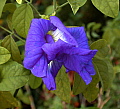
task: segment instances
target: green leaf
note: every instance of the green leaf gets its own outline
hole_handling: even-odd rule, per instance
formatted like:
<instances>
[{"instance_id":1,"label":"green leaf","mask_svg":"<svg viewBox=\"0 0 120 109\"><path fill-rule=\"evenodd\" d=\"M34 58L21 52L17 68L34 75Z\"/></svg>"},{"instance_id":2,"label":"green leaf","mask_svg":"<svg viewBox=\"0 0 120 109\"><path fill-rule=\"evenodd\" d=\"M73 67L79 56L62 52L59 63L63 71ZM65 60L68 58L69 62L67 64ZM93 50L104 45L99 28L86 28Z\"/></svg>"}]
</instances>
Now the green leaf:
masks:
<instances>
[{"instance_id":1,"label":"green leaf","mask_svg":"<svg viewBox=\"0 0 120 109\"><path fill-rule=\"evenodd\" d=\"M20 40L16 42L17 46L22 46L26 44L22 41Z\"/></svg>"},{"instance_id":2,"label":"green leaf","mask_svg":"<svg viewBox=\"0 0 120 109\"><path fill-rule=\"evenodd\" d=\"M99 77L97 73L95 73L97 74L92 77L92 81L84 91L83 94L87 101L90 102L94 101L98 96L99 89L96 87L98 82L99 82ZM96 68L95 67L95 69L96 69Z\"/></svg>"},{"instance_id":3,"label":"green leaf","mask_svg":"<svg viewBox=\"0 0 120 109\"><path fill-rule=\"evenodd\" d=\"M16 0L18 4L21 4L22 2L22 0Z\"/></svg>"},{"instance_id":4,"label":"green leaf","mask_svg":"<svg viewBox=\"0 0 120 109\"><path fill-rule=\"evenodd\" d=\"M4 47L0 47L0 64L3 64L9 60L11 56L10 52L5 48Z\"/></svg>"},{"instance_id":5,"label":"green leaf","mask_svg":"<svg viewBox=\"0 0 120 109\"><path fill-rule=\"evenodd\" d=\"M104 33L102 37L104 37L102 38L106 40L108 44L113 44L116 38L120 39L120 29L114 28L108 28Z\"/></svg>"},{"instance_id":6,"label":"green leaf","mask_svg":"<svg viewBox=\"0 0 120 109\"><path fill-rule=\"evenodd\" d=\"M1 45L7 49L7 51L8 49L11 54L11 57L13 60L19 62L17 63L21 63L21 59L20 52L16 43L12 37L13 36L8 35L10 36L6 36L3 40L1 44Z\"/></svg>"},{"instance_id":7,"label":"green leaf","mask_svg":"<svg viewBox=\"0 0 120 109\"><path fill-rule=\"evenodd\" d=\"M119 8L119 0L92 0L93 5L104 14L106 15L114 18L118 16Z\"/></svg>"},{"instance_id":8,"label":"green leaf","mask_svg":"<svg viewBox=\"0 0 120 109\"><path fill-rule=\"evenodd\" d=\"M13 26L17 33L18 34L22 37L26 38L28 31L31 21L33 18L33 13L32 8L28 5L30 4L23 4L21 5L17 8L13 14L12 20Z\"/></svg>"},{"instance_id":9,"label":"green leaf","mask_svg":"<svg viewBox=\"0 0 120 109\"><path fill-rule=\"evenodd\" d=\"M42 79L33 75L34 74L31 74L28 82L31 88L34 89L38 88L41 84L42 83Z\"/></svg>"},{"instance_id":10,"label":"green leaf","mask_svg":"<svg viewBox=\"0 0 120 109\"><path fill-rule=\"evenodd\" d=\"M0 0L0 17L1 17L4 5L5 5L6 1L7 0Z\"/></svg>"},{"instance_id":11,"label":"green leaf","mask_svg":"<svg viewBox=\"0 0 120 109\"><path fill-rule=\"evenodd\" d=\"M89 85L91 86L87 87L86 91L83 92L84 97L85 97L88 102L92 102L93 101L98 97L99 89L93 85Z\"/></svg>"},{"instance_id":12,"label":"green leaf","mask_svg":"<svg viewBox=\"0 0 120 109\"><path fill-rule=\"evenodd\" d=\"M6 21L7 21L8 26L10 30L13 30L12 21L12 15L14 14L9 14L7 17Z\"/></svg>"},{"instance_id":13,"label":"green leaf","mask_svg":"<svg viewBox=\"0 0 120 109\"><path fill-rule=\"evenodd\" d=\"M16 5L12 3L9 3L5 4L5 5L3 9L3 12L9 11L10 13L14 13L14 12L16 9Z\"/></svg>"},{"instance_id":14,"label":"green leaf","mask_svg":"<svg viewBox=\"0 0 120 109\"><path fill-rule=\"evenodd\" d=\"M73 13L76 14L76 13L80 7L84 5L87 1L88 0L67 0L71 6Z\"/></svg>"},{"instance_id":15,"label":"green leaf","mask_svg":"<svg viewBox=\"0 0 120 109\"><path fill-rule=\"evenodd\" d=\"M99 76L100 80L102 84L103 90L106 91L110 86L114 77L114 73L112 65L110 62L111 61L106 60L108 59L102 58L97 58L99 57L95 58L94 57L93 61L96 68L96 70Z\"/></svg>"},{"instance_id":16,"label":"green leaf","mask_svg":"<svg viewBox=\"0 0 120 109\"><path fill-rule=\"evenodd\" d=\"M107 42L103 39L99 39L101 40L98 40L92 43L90 47L92 50L97 49L98 51L96 54L96 56L103 57L103 58L107 56L109 51L109 47L108 49Z\"/></svg>"},{"instance_id":17,"label":"green leaf","mask_svg":"<svg viewBox=\"0 0 120 109\"><path fill-rule=\"evenodd\" d=\"M76 95L82 93L87 87L87 86L80 76L78 76L80 75L76 73L74 74L74 78L73 89L72 90L74 95Z\"/></svg>"},{"instance_id":18,"label":"green leaf","mask_svg":"<svg viewBox=\"0 0 120 109\"><path fill-rule=\"evenodd\" d=\"M53 5L51 5L47 7L45 11L45 14L48 15L52 13L53 11Z\"/></svg>"},{"instance_id":19,"label":"green leaf","mask_svg":"<svg viewBox=\"0 0 120 109\"><path fill-rule=\"evenodd\" d=\"M0 109L4 109L9 108L18 107L18 103L16 99L14 98L10 92L4 91L6 92L0 91Z\"/></svg>"},{"instance_id":20,"label":"green leaf","mask_svg":"<svg viewBox=\"0 0 120 109\"><path fill-rule=\"evenodd\" d=\"M26 93L23 93L22 89L19 89L18 93L17 94L17 98L23 102L24 103L29 105L30 103L29 95L26 91Z\"/></svg>"},{"instance_id":21,"label":"green leaf","mask_svg":"<svg viewBox=\"0 0 120 109\"><path fill-rule=\"evenodd\" d=\"M28 82L29 78L30 72L26 69L20 64L16 63L18 62L12 61L10 61L4 64L0 65L0 91L8 91L17 89L23 86Z\"/></svg>"},{"instance_id":22,"label":"green leaf","mask_svg":"<svg viewBox=\"0 0 120 109\"><path fill-rule=\"evenodd\" d=\"M52 91L54 93L60 98L64 101L68 103L70 103L70 97L71 99L70 94L71 90L70 83L68 76L64 67L62 67L57 75L56 80L57 87L56 90Z\"/></svg>"}]
</instances>

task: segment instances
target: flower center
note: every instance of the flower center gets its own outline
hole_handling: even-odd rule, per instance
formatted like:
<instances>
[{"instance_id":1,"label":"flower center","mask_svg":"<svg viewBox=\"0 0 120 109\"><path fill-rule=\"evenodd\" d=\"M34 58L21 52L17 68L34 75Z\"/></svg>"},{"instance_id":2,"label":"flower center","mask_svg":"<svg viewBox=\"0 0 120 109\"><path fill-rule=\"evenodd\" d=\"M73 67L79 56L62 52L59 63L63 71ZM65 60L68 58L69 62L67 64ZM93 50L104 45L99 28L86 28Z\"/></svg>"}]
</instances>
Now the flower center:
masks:
<instances>
[{"instance_id":1,"label":"flower center","mask_svg":"<svg viewBox=\"0 0 120 109\"><path fill-rule=\"evenodd\" d=\"M49 31L48 34L52 36L53 40L56 42L63 36L63 32L62 32L58 29L54 30L56 31Z\"/></svg>"}]
</instances>

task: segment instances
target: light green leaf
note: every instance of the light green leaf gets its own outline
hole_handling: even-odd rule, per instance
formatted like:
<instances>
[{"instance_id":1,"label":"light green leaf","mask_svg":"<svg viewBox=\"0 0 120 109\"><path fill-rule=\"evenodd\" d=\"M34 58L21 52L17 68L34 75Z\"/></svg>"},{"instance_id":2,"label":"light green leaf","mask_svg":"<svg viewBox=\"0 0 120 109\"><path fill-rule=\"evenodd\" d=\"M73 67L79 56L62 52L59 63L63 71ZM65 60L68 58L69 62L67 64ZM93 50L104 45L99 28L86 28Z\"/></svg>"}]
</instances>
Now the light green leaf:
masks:
<instances>
[{"instance_id":1,"label":"light green leaf","mask_svg":"<svg viewBox=\"0 0 120 109\"><path fill-rule=\"evenodd\" d=\"M0 0L0 17L1 17L4 5L5 5L6 1L7 0Z\"/></svg>"},{"instance_id":2,"label":"light green leaf","mask_svg":"<svg viewBox=\"0 0 120 109\"><path fill-rule=\"evenodd\" d=\"M80 7L84 5L87 1L88 0L67 0L71 6L73 13L76 14L76 13Z\"/></svg>"},{"instance_id":3,"label":"light green leaf","mask_svg":"<svg viewBox=\"0 0 120 109\"><path fill-rule=\"evenodd\" d=\"M93 5L104 14L106 15L114 18L118 16L119 8L119 0L92 0Z\"/></svg>"},{"instance_id":4,"label":"light green leaf","mask_svg":"<svg viewBox=\"0 0 120 109\"><path fill-rule=\"evenodd\" d=\"M18 103L16 99L14 98L10 92L4 91L5 92L1 91L0 92L0 109L4 109L9 108L18 107Z\"/></svg>"},{"instance_id":5,"label":"light green leaf","mask_svg":"<svg viewBox=\"0 0 120 109\"><path fill-rule=\"evenodd\" d=\"M73 87L72 91L73 89L73 94L76 95L82 93L87 87L87 86L80 76L76 73L74 75L74 80Z\"/></svg>"},{"instance_id":6,"label":"light green leaf","mask_svg":"<svg viewBox=\"0 0 120 109\"><path fill-rule=\"evenodd\" d=\"M53 11L53 5L51 5L47 7L45 11L45 14L48 15L52 13Z\"/></svg>"},{"instance_id":7,"label":"light green leaf","mask_svg":"<svg viewBox=\"0 0 120 109\"><path fill-rule=\"evenodd\" d=\"M106 60L108 59L102 58L97 58L99 57L95 58L94 57L93 61L96 68L96 70L99 76L100 80L102 84L102 86L104 91L108 89L110 86L114 77L114 73L112 65L110 62L111 61Z\"/></svg>"},{"instance_id":8,"label":"light green leaf","mask_svg":"<svg viewBox=\"0 0 120 109\"><path fill-rule=\"evenodd\" d=\"M17 33L18 34L22 37L26 38L27 34L28 34L28 30L32 19L33 19L33 13L32 8L28 5L30 4L23 4L21 5L17 8L13 14L12 20L13 26Z\"/></svg>"},{"instance_id":9,"label":"light green leaf","mask_svg":"<svg viewBox=\"0 0 120 109\"><path fill-rule=\"evenodd\" d=\"M0 65L0 91L8 91L17 89L23 86L28 82L29 78L30 72L26 69L20 64L16 63L18 62L12 61L10 61L4 64Z\"/></svg>"},{"instance_id":10,"label":"light green leaf","mask_svg":"<svg viewBox=\"0 0 120 109\"><path fill-rule=\"evenodd\" d=\"M108 49L107 42L103 39L99 39L101 40L98 40L94 42L90 45L90 47L92 50L97 49L98 51L96 55L96 56L103 57L103 58L107 56L109 51L109 47Z\"/></svg>"},{"instance_id":11,"label":"light green leaf","mask_svg":"<svg viewBox=\"0 0 120 109\"><path fill-rule=\"evenodd\" d=\"M7 51L8 49L11 54L11 57L13 60L19 62L17 63L21 63L21 59L20 52L16 43L12 37L13 36L8 35L10 36L6 36L3 40L1 44L1 45L7 49Z\"/></svg>"},{"instance_id":12,"label":"light green leaf","mask_svg":"<svg viewBox=\"0 0 120 109\"><path fill-rule=\"evenodd\" d=\"M28 82L31 88L34 89L38 88L41 84L42 83L42 79L33 75L34 74L31 74Z\"/></svg>"},{"instance_id":13,"label":"light green leaf","mask_svg":"<svg viewBox=\"0 0 120 109\"><path fill-rule=\"evenodd\" d=\"M22 0L16 0L18 4L22 4Z\"/></svg>"},{"instance_id":14,"label":"light green leaf","mask_svg":"<svg viewBox=\"0 0 120 109\"><path fill-rule=\"evenodd\" d=\"M96 87L98 82L99 82L99 77L97 73L95 73L97 74L92 77L92 81L84 91L83 94L85 98L86 98L88 102L91 102L95 100L98 96L99 89ZM96 67L95 68L96 70Z\"/></svg>"},{"instance_id":15,"label":"light green leaf","mask_svg":"<svg viewBox=\"0 0 120 109\"><path fill-rule=\"evenodd\" d=\"M11 56L10 52L5 48L4 47L0 47L0 64L3 64L9 60Z\"/></svg>"},{"instance_id":16,"label":"light green leaf","mask_svg":"<svg viewBox=\"0 0 120 109\"><path fill-rule=\"evenodd\" d=\"M64 67L62 67L57 75L56 79L56 83L57 85L56 90L52 91L54 93L60 98L64 101L68 103L70 103L70 94L71 90L70 83L68 76Z\"/></svg>"}]
</instances>

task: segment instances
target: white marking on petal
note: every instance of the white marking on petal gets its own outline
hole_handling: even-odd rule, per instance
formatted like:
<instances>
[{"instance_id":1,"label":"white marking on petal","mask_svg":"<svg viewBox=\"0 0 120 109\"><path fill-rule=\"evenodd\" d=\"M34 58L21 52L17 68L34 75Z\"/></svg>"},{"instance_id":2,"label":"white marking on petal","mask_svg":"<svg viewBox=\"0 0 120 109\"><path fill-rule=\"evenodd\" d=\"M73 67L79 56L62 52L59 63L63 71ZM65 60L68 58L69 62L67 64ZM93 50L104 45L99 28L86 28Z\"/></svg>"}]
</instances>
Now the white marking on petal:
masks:
<instances>
[{"instance_id":1,"label":"white marking on petal","mask_svg":"<svg viewBox=\"0 0 120 109\"><path fill-rule=\"evenodd\" d=\"M55 29L57 30L51 32L51 34L55 42L59 40L57 39L61 39L61 36L63 39L64 35L63 37L63 31L62 33L59 29Z\"/></svg>"}]
</instances>

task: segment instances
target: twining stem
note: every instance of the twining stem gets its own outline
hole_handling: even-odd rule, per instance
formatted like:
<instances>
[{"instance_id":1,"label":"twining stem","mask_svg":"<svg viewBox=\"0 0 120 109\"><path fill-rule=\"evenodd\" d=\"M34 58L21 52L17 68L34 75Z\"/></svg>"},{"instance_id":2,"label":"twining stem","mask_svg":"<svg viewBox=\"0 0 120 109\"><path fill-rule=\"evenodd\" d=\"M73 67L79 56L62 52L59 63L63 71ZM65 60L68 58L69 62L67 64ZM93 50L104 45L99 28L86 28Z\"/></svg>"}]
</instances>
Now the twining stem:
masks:
<instances>
[{"instance_id":1,"label":"twining stem","mask_svg":"<svg viewBox=\"0 0 120 109\"><path fill-rule=\"evenodd\" d=\"M65 5L69 4L69 2L65 2L65 3L59 6L56 6L55 1L56 0L53 0L53 7L54 9L52 13L48 15L51 15L55 12L60 8L64 7Z\"/></svg>"},{"instance_id":2,"label":"twining stem","mask_svg":"<svg viewBox=\"0 0 120 109\"><path fill-rule=\"evenodd\" d=\"M32 3L32 0L30 0L30 3Z\"/></svg>"},{"instance_id":3,"label":"twining stem","mask_svg":"<svg viewBox=\"0 0 120 109\"><path fill-rule=\"evenodd\" d=\"M31 91L29 85L26 84L25 87L26 90L29 95L29 97L31 109L36 109L34 102L33 95L32 97Z\"/></svg>"},{"instance_id":4,"label":"twining stem","mask_svg":"<svg viewBox=\"0 0 120 109\"><path fill-rule=\"evenodd\" d=\"M53 0L53 7L55 13L56 10L56 0Z\"/></svg>"},{"instance_id":5,"label":"twining stem","mask_svg":"<svg viewBox=\"0 0 120 109\"><path fill-rule=\"evenodd\" d=\"M29 4L35 11L39 16L42 16L34 6L33 7L32 0L30 2L26 0L25 0L28 4L29 2Z\"/></svg>"},{"instance_id":6,"label":"twining stem","mask_svg":"<svg viewBox=\"0 0 120 109\"><path fill-rule=\"evenodd\" d=\"M16 89L14 95L12 96L16 97L19 90L20 89Z\"/></svg>"},{"instance_id":7,"label":"twining stem","mask_svg":"<svg viewBox=\"0 0 120 109\"><path fill-rule=\"evenodd\" d=\"M61 8L70 3L68 2L67 2L63 4L57 7L57 8Z\"/></svg>"},{"instance_id":8,"label":"twining stem","mask_svg":"<svg viewBox=\"0 0 120 109\"><path fill-rule=\"evenodd\" d=\"M0 28L11 34L13 34L13 35L24 43L25 43L25 40L24 40L17 35L13 32L12 32L5 28L1 26L0 27Z\"/></svg>"}]
</instances>

